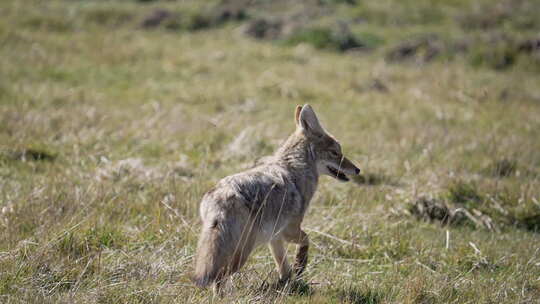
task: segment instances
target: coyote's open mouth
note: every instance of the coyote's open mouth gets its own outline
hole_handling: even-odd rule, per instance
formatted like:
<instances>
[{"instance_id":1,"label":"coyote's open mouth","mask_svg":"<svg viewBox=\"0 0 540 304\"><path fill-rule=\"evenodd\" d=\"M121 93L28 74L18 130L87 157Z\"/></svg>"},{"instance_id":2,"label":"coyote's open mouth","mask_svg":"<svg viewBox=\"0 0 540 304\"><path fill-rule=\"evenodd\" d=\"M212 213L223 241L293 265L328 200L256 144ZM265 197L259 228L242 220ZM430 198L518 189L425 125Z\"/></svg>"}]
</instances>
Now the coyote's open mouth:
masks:
<instances>
[{"instance_id":1,"label":"coyote's open mouth","mask_svg":"<svg viewBox=\"0 0 540 304\"><path fill-rule=\"evenodd\" d=\"M345 174L340 171L337 170L330 166L327 166L327 167L329 171L332 175L332 176L341 181L342 181L346 182L350 180L349 179Z\"/></svg>"}]
</instances>

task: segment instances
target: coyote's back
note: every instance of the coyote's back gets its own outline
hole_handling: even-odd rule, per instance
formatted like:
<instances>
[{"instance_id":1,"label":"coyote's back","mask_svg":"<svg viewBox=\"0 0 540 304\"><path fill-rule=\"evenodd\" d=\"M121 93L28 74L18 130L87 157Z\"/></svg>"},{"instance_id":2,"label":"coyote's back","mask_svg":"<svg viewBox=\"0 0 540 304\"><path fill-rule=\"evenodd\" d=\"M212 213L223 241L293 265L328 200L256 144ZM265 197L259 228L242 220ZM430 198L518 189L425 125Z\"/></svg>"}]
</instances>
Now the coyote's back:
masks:
<instances>
[{"instance_id":1,"label":"coyote's back","mask_svg":"<svg viewBox=\"0 0 540 304\"><path fill-rule=\"evenodd\" d=\"M199 239L197 260L194 281L199 286L206 286L211 283L220 280L223 276L236 271L243 264L254 247L260 244L267 243L292 219L302 215L304 210L300 194L287 171L274 164L265 164L249 171L224 178L219 182L215 188L205 194L200 207L200 214L203 224L203 230Z\"/></svg>"}]
</instances>

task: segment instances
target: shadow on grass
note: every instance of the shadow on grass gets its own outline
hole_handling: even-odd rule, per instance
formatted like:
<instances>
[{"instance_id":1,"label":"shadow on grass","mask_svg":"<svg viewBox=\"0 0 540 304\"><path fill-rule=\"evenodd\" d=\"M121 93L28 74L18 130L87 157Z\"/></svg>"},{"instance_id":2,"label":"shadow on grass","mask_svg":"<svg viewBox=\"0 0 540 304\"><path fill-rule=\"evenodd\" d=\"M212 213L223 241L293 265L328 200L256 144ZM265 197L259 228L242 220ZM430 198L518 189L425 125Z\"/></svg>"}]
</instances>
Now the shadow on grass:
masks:
<instances>
[{"instance_id":1,"label":"shadow on grass","mask_svg":"<svg viewBox=\"0 0 540 304\"><path fill-rule=\"evenodd\" d=\"M382 298L382 294L376 291L370 289L364 290L357 288L353 287L349 287L349 288L338 290L338 296L342 303L361 304L376 304L381 303Z\"/></svg>"},{"instance_id":2,"label":"shadow on grass","mask_svg":"<svg viewBox=\"0 0 540 304\"><path fill-rule=\"evenodd\" d=\"M25 161L53 161L56 159L57 155L53 153L40 149L34 148L27 148L27 149L4 151L0 154L0 157L7 160L27 162Z\"/></svg>"},{"instance_id":3,"label":"shadow on grass","mask_svg":"<svg viewBox=\"0 0 540 304\"><path fill-rule=\"evenodd\" d=\"M340 303L363 304L377 304L382 302L383 294L379 292L369 289L349 286L344 288L332 289L327 290L329 296L332 298L338 299ZM270 298L273 295L280 295L310 297L316 292L312 288L309 283L302 279L298 280L293 280L286 283L279 282L272 283L264 282L258 289L258 293Z\"/></svg>"},{"instance_id":4,"label":"shadow on grass","mask_svg":"<svg viewBox=\"0 0 540 304\"><path fill-rule=\"evenodd\" d=\"M516 223L518 228L524 229L532 232L539 233L540 233L540 213L539 213L532 215L523 217L515 220Z\"/></svg>"},{"instance_id":5,"label":"shadow on grass","mask_svg":"<svg viewBox=\"0 0 540 304\"><path fill-rule=\"evenodd\" d=\"M510 176L514 175L517 168L517 161L512 159L508 159L504 158L505 159L498 160L493 162L481 171L483 174L489 176L500 178L510 177Z\"/></svg>"},{"instance_id":6,"label":"shadow on grass","mask_svg":"<svg viewBox=\"0 0 540 304\"><path fill-rule=\"evenodd\" d=\"M511 158L503 158L498 160L493 161L487 166L483 168L480 172L482 174L489 177L498 178L522 177L529 178L535 178L539 175L534 168L529 168L520 163L516 160Z\"/></svg>"},{"instance_id":7,"label":"shadow on grass","mask_svg":"<svg viewBox=\"0 0 540 304\"><path fill-rule=\"evenodd\" d=\"M304 296L308 296L312 295L313 291L310 285L305 281L301 279L297 280L292 280L285 283L278 281L273 283L263 282L261 286L258 288L258 292L263 293L274 293L272 292L284 293L288 295Z\"/></svg>"}]
</instances>

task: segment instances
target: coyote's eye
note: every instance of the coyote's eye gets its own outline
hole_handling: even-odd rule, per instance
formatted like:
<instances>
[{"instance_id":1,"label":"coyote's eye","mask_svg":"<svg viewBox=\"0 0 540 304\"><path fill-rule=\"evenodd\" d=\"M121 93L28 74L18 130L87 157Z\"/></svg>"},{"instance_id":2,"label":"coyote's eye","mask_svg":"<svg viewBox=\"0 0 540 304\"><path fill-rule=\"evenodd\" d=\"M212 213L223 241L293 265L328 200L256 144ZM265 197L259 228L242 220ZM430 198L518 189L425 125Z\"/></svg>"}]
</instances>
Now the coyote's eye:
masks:
<instances>
[{"instance_id":1,"label":"coyote's eye","mask_svg":"<svg viewBox=\"0 0 540 304\"><path fill-rule=\"evenodd\" d=\"M339 157L340 156L338 152L333 150L332 151L331 149L330 154L335 157Z\"/></svg>"}]
</instances>

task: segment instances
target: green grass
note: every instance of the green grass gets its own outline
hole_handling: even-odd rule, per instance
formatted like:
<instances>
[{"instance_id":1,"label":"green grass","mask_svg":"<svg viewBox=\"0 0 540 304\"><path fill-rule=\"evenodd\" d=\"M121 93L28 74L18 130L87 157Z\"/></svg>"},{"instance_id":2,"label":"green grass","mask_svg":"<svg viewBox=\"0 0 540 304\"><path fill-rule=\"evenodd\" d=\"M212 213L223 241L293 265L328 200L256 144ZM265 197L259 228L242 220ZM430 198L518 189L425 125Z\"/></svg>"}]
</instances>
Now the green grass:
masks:
<instances>
[{"instance_id":1,"label":"green grass","mask_svg":"<svg viewBox=\"0 0 540 304\"><path fill-rule=\"evenodd\" d=\"M497 70L482 49L452 56L445 54L430 62L386 62L385 54L405 39L435 32L444 43L504 29L518 40L537 29L536 21L495 12L495 21L471 20L483 9L466 1L322 1L322 8L332 10L309 25L326 31L336 20L359 17L365 20L350 26L350 32L373 48L368 52L345 54L311 46L312 33L291 46L247 38L239 28L242 21L230 20L204 28L189 28L192 19L208 13L215 2L204 5L197 1L48 1L26 0L0 2L0 253L0 303L204 303L213 300L211 291L196 289L189 280L199 228L198 205L203 193L224 176L241 171L275 149L294 128L293 110L297 104L311 103L328 130L341 141L345 154L362 168L364 175L345 185L324 176L303 224L312 241L308 267L303 281L282 292L264 287L278 279L268 249L257 249L220 302L353 303L537 303L540 296L540 177L540 89L535 57L517 53L514 64ZM436 222L422 222L405 212L409 205L424 195L483 212L496 223L499 233L467 225L444 226ZM166 9L179 14L179 27L142 28L140 23L156 9ZM536 3L521 1L520 11ZM276 7L290 5L278 0Z\"/></svg>"}]
</instances>

